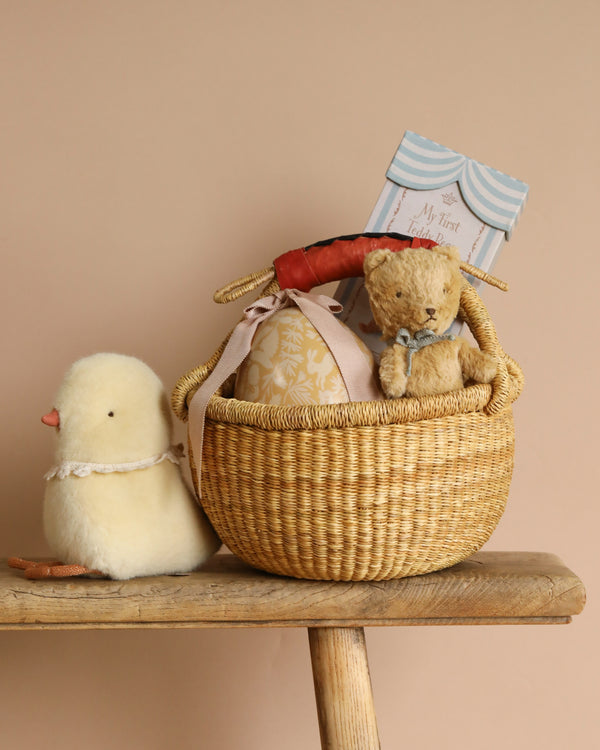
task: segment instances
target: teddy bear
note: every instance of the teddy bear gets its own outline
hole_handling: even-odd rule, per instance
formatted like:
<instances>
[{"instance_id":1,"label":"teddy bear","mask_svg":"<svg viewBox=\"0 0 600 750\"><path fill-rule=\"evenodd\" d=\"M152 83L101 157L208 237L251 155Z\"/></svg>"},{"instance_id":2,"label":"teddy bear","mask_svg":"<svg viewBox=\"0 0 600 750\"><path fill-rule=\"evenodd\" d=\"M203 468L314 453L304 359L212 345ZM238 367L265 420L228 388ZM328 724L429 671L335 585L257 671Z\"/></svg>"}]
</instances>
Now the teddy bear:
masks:
<instances>
[{"instance_id":1,"label":"teddy bear","mask_svg":"<svg viewBox=\"0 0 600 750\"><path fill-rule=\"evenodd\" d=\"M374 320L388 344L381 355L379 373L382 390L387 398L416 397L462 389L467 381L490 383L497 373L497 362L493 356L470 345L465 339L446 333L458 313L462 286L465 282L460 270L461 259L458 249L452 246L436 246L431 249L421 248L409 248L396 252L386 249L377 249L367 254L364 263L365 283Z\"/></svg>"}]
</instances>

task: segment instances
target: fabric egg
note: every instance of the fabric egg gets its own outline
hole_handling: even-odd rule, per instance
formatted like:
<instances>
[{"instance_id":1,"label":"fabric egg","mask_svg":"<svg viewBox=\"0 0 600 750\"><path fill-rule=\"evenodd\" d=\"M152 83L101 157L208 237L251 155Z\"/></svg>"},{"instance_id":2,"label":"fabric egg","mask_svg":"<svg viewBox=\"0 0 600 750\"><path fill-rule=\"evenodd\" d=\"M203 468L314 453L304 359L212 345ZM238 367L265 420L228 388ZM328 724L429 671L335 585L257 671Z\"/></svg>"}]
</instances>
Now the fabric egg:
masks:
<instances>
[{"instance_id":1,"label":"fabric egg","mask_svg":"<svg viewBox=\"0 0 600 750\"><path fill-rule=\"evenodd\" d=\"M234 394L235 398L247 401L289 406L296 405L343 403L349 401L348 393L338 366L328 346L312 324L297 307L289 307L278 311L259 325L253 340L250 353L238 369ZM372 375L371 395L374 400L383 398L378 384L376 363L370 351L361 339L351 332L356 342L356 357L365 357ZM340 326L346 325L338 321Z\"/></svg>"}]
</instances>

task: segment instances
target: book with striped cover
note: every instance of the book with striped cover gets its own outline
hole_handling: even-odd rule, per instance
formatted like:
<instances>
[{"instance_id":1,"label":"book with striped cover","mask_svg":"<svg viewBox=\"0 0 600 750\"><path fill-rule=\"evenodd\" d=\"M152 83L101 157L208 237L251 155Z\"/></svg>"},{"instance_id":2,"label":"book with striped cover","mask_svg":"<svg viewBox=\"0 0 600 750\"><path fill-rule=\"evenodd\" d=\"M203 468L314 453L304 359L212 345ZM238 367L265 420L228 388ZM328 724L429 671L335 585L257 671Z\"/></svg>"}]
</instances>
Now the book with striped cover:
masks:
<instances>
[{"instance_id":1,"label":"book with striped cover","mask_svg":"<svg viewBox=\"0 0 600 750\"><path fill-rule=\"evenodd\" d=\"M486 271L491 272L503 244L510 237L526 202L529 187L525 183L407 130L386 174L384 187L365 228L366 232L394 232L430 239L439 244L452 244L460 249L463 260ZM369 333L371 315L363 279L349 279L340 283L334 296L345 306L340 318L361 337L377 355L385 346L378 333ZM481 282L470 278L476 288Z\"/></svg>"}]
</instances>

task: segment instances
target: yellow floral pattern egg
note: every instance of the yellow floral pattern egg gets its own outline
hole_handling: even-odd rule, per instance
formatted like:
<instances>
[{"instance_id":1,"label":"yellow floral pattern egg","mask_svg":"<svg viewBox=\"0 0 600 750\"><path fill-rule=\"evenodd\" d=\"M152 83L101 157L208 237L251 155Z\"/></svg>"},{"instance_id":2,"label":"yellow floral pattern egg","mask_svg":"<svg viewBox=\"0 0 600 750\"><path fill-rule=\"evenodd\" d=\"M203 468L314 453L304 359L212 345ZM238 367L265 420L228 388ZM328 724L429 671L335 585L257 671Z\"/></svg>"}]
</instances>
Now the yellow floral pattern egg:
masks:
<instances>
[{"instance_id":1,"label":"yellow floral pattern egg","mask_svg":"<svg viewBox=\"0 0 600 750\"><path fill-rule=\"evenodd\" d=\"M349 400L346 388L338 367L327 345L311 323L297 307L290 307L278 311L259 326L253 340L250 352L238 370L234 394L237 399L254 402L291 406L296 405L342 403ZM372 354L363 342L353 333L357 346L357 356L365 357L373 374L377 371Z\"/></svg>"}]
</instances>

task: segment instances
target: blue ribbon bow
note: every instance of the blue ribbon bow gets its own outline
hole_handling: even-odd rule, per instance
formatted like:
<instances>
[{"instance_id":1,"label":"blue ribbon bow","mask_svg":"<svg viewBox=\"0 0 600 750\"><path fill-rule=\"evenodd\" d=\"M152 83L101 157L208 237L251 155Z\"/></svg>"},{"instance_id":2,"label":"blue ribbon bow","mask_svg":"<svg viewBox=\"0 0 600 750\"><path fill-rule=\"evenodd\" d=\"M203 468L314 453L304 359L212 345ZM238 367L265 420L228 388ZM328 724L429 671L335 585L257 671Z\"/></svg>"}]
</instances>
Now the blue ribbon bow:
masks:
<instances>
[{"instance_id":1,"label":"blue ribbon bow","mask_svg":"<svg viewBox=\"0 0 600 750\"><path fill-rule=\"evenodd\" d=\"M407 348L408 352L408 360L406 373L407 377L411 375L412 367L412 357L414 353L429 345L442 341L447 340L453 341L456 337L452 334L446 334L438 335L429 329L425 328L415 332L413 337L406 328L400 328L396 334L395 343L399 344Z\"/></svg>"}]
</instances>

